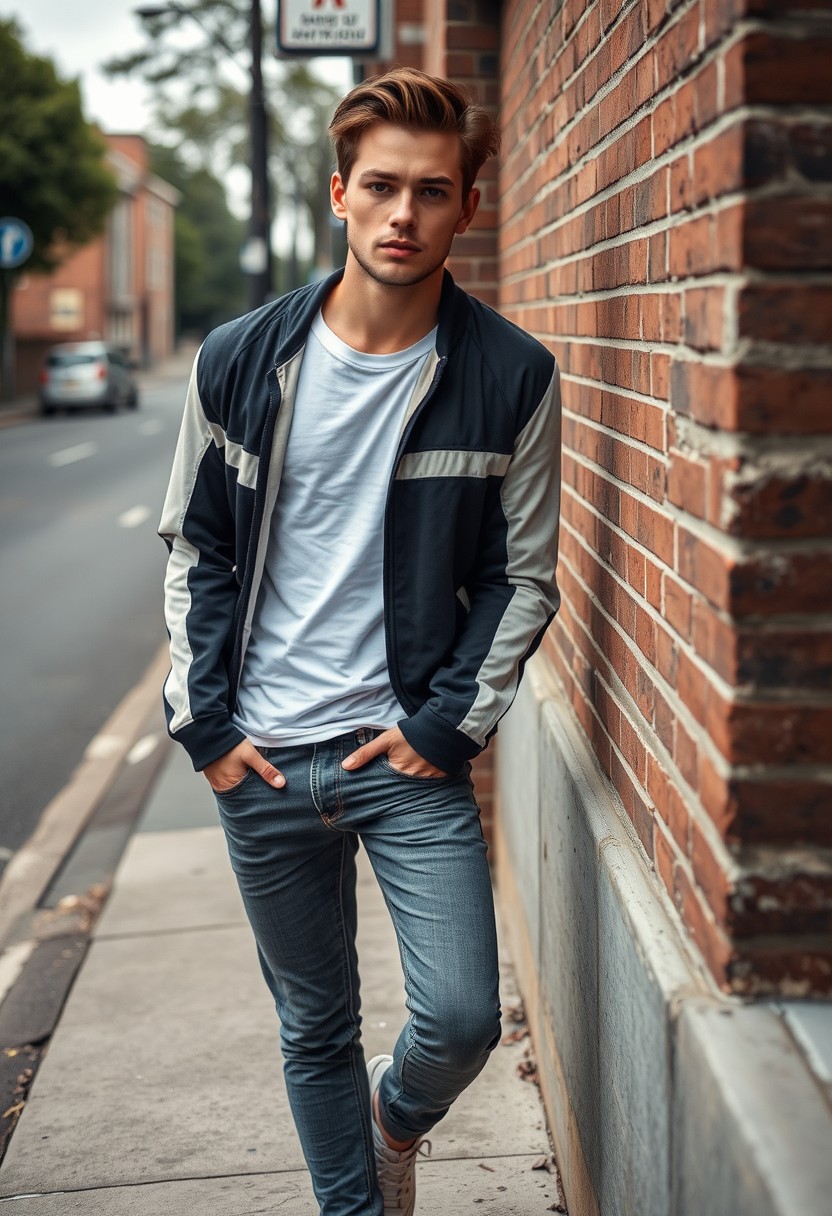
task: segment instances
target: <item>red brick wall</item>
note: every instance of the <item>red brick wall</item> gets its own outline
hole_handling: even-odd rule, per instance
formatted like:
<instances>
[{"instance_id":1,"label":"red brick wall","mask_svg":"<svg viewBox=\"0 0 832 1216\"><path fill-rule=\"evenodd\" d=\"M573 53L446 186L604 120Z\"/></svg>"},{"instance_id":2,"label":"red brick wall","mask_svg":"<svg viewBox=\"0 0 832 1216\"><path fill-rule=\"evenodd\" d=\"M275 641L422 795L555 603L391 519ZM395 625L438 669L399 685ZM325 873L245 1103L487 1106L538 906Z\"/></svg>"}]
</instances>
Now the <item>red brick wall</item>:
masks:
<instances>
[{"instance_id":1,"label":"red brick wall","mask_svg":"<svg viewBox=\"0 0 832 1216\"><path fill-rule=\"evenodd\" d=\"M562 366L564 408L563 517L560 578L565 602L544 649L652 861L719 984L735 992L829 992L832 979L832 721L830 349L832 241L832 74L826 3L756 0L566 0L507 0L502 10L501 67L504 149L500 180L500 309L547 344Z\"/></svg>"}]
</instances>

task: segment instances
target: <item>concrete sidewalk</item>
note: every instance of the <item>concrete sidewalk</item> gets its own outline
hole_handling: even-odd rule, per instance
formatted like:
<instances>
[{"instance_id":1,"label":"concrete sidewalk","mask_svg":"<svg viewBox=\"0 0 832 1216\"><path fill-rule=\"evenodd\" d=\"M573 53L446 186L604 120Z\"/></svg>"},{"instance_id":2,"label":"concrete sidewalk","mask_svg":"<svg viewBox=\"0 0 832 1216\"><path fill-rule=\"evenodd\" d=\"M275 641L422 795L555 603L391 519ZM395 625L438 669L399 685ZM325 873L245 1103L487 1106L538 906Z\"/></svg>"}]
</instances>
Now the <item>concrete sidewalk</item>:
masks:
<instances>
[{"instance_id":1,"label":"concrete sidewalk","mask_svg":"<svg viewBox=\"0 0 832 1216\"><path fill-rule=\"evenodd\" d=\"M0 1203L31 1216L206 1216L250 1216L281 1211L293 1216L314 1216L317 1211L287 1104L280 1063L276 1016L259 968L210 793L179 748L173 749L118 870L114 889L39 1071L0 1172ZM557 1175L532 1167L551 1152L537 1088L517 1076L525 1044L511 1041L497 1048L486 1070L432 1134L433 1156L419 1164L417 1212L432 1216L491 1211L496 1216L536 1216L554 1208L558 1198ZM397 949L384 903L362 850L359 893L364 1045L368 1056L390 1049L405 1015ZM510 961L502 954L502 994L505 1009L518 1005Z\"/></svg>"}]
</instances>

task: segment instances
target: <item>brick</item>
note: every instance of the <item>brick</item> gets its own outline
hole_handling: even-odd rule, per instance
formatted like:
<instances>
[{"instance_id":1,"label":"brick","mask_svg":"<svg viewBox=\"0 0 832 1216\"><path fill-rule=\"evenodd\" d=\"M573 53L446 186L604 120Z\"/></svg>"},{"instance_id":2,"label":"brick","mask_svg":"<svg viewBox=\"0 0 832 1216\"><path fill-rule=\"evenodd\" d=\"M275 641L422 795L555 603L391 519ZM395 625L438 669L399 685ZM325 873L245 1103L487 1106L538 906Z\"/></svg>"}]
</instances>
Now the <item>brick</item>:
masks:
<instances>
[{"instance_id":1,"label":"brick","mask_svg":"<svg viewBox=\"0 0 832 1216\"><path fill-rule=\"evenodd\" d=\"M814 553L799 552L791 553L761 553L743 563L737 563L731 571L730 586L732 611L739 616L751 615L758 616L787 613L826 613L829 607L829 589L832 584L832 556L825 551Z\"/></svg>"},{"instance_id":2,"label":"brick","mask_svg":"<svg viewBox=\"0 0 832 1216\"><path fill-rule=\"evenodd\" d=\"M692 595L683 585L668 572L663 575L664 601L664 618L673 629L686 641L690 639L691 629L692 601Z\"/></svg>"},{"instance_id":3,"label":"brick","mask_svg":"<svg viewBox=\"0 0 832 1216\"><path fill-rule=\"evenodd\" d=\"M731 969L737 958L735 947L723 930L717 923L704 898L690 880L684 867L678 864L675 871L676 902L689 933L704 957L718 986L727 991L736 982L732 977Z\"/></svg>"},{"instance_id":4,"label":"brick","mask_svg":"<svg viewBox=\"0 0 832 1216\"><path fill-rule=\"evenodd\" d=\"M822 627L809 630L739 628L735 633L736 680L761 689L794 687L805 690L828 691L832 686L832 633Z\"/></svg>"},{"instance_id":5,"label":"brick","mask_svg":"<svg viewBox=\"0 0 832 1216\"><path fill-rule=\"evenodd\" d=\"M710 286L703 288L692 288L684 291L684 320L683 335L686 345L701 351L721 349L725 327L725 290L719 286Z\"/></svg>"},{"instance_id":6,"label":"brick","mask_svg":"<svg viewBox=\"0 0 832 1216\"><path fill-rule=\"evenodd\" d=\"M832 759L832 707L820 705L797 705L779 702L766 704L737 702L731 705L728 722L730 745L726 758L738 765L758 763L785 764L829 764Z\"/></svg>"},{"instance_id":7,"label":"brick","mask_svg":"<svg viewBox=\"0 0 832 1216\"><path fill-rule=\"evenodd\" d=\"M724 784L724 799L719 821L709 806L709 812L720 827L727 841L741 841L748 844L810 844L816 847L832 847L832 818L829 814L829 783L820 779L795 777L791 780L767 775L763 778L754 780L734 777ZM787 806L789 815L783 813Z\"/></svg>"},{"instance_id":8,"label":"brick","mask_svg":"<svg viewBox=\"0 0 832 1216\"><path fill-rule=\"evenodd\" d=\"M654 824L653 841L653 858L656 871L668 893L672 899L674 882L673 871L674 865L678 856L678 852L666 834L665 829L658 824Z\"/></svg>"},{"instance_id":9,"label":"brick","mask_svg":"<svg viewBox=\"0 0 832 1216\"><path fill-rule=\"evenodd\" d=\"M680 524L677 529L678 539L678 553L677 572L683 580L702 593L709 602L718 608L727 609L731 603L732 577L736 563L735 558L726 551L717 548Z\"/></svg>"},{"instance_id":10,"label":"brick","mask_svg":"<svg viewBox=\"0 0 832 1216\"><path fill-rule=\"evenodd\" d=\"M829 521L832 517L832 479L822 465L816 465L808 454L803 454L804 472L796 471L793 476L781 476L762 467L756 476L752 464L749 471L741 471L739 480L723 467L725 462L713 462L714 488L720 504L718 519L726 531L734 535L759 539L800 538L823 538L829 535ZM794 462L799 470L801 462L800 454L795 454ZM749 462L740 461L743 470Z\"/></svg>"},{"instance_id":11,"label":"brick","mask_svg":"<svg viewBox=\"0 0 832 1216\"><path fill-rule=\"evenodd\" d=\"M752 939L741 941L734 956L726 965L724 970L726 991L743 996L763 996L783 994L793 997L798 996L823 995L832 992L832 948L818 942L814 936L805 941L796 935L787 946L774 946L768 943L757 946Z\"/></svg>"},{"instance_id":12,"label":"brick","mask_svg":"<svg viewBox=\"0 0 832 1216\"><path fill-rule=\"evenodd\" d=\"M806 935L829 936L832 931L832 878L814 873L797 873L775 880L750 874L742 879L741 890L733 896L726 923L733 935L749 938L758 935Z\"/></svg>"},{"instance_id":13,"label":"brick","mask_svg":"<svg viewBox=\"0 0 832 1216\"><path fill-rule=\"evenodd\" d=\"M733 683L739 679L737 649L737 635L734 624L730 622L701 596L694 596L692 604L692 625L693 643L696 653L726 682Z\"/></svg>"},{"instance_id":14,"label":"brick","mask_svg":"<svg viewBox=\"0 0 832 1216\"><path fill-rule=\"evenodd\" d=\"M743 182L745 170L745 133L740 123L722 132L706 143L698 145L693 152L693 170L692 201L697 207L740 189Z\"/></svg>"},{"instance_id":15,"label":"brick","mask_svg":"<svg viewBox=\"0 0 832 1216\"><path fill-rule=\"evenodd\" d=\"M749 33L740 44L745 82L745 99L748 104L820 105L832 103L832 73L828 70L832 58L832 38L815 32L810 36L789 37L761 31Z\"/></svg>"},{"instance_id":16,"label":"brick","mask_svg":"<svg viewBox=\"0 0 832 1216\"><path fill-rule=\"evenodd\" d=\"M729 903L732 893L731 884L720 861L714 852L707 835L693 818L691 825L691 848L690 857L693 874L696 883L706 896L710 908L720 923L725 924L729 915Z\"/></svg>"},{"instance_id":17,"label":"brick","mask_svg":"<svg viewBox=\"0 0 832 1216\"><path fill-rule=\"evenodd\" d=\"M688 785L694 789L698 788L698 747L696 741L681 721L677 719L675 733L675 743L673 757L679 771Z\"/></svg>"},{"instance_id":18,"label":"brick","mask_svg":"<svg viewBox=\"0 0 832 1216\"><path fill-rule=\"evenodd\" d=\"M832 200L792 196L749 200L746 206L746 223L743 241L743 251L746 264L760 269L779 270L807 269L815 271L832 268Z\"/></svg>"},{"instance_id":19,"label":"brick","mask_svg":"<svg viewBox=\"0 0 832 1216\"><path fill-rule=\"evenodd\" d=\"M739 336L791 345L820 344L828 342L832 331L832 288L803 282L786 285L772 284L756 284L745 286L739 294L737 305Z\"/></svg>"},{"instance_id":20,"label":"brick","mask_svg":"<svg viewBox=\"0 0 832 1216\"><path fill-rule=\"evenodd\" d=\"M669 501L699 518L704 519L706 514L706 499L708 484L708 464L702 461L690 458L672 449L669 454L669 461L667 475L667 495Z\"/></svg>"},{"instance_id":21,"label":"brick","mask_svg":"<svg viewBox=\"0 0 832 1216\"><path fill-rule=\"evenodd\" d=\"M773 430L786 434L828 432L832 427L832 416L828 408L829 391L832 386L832 372L826 369L785 369L745 366L731 367L688 360L674 360L671 367L670 402L675 411L707 426L765 434Z\"/></svg>"}]
</instances>

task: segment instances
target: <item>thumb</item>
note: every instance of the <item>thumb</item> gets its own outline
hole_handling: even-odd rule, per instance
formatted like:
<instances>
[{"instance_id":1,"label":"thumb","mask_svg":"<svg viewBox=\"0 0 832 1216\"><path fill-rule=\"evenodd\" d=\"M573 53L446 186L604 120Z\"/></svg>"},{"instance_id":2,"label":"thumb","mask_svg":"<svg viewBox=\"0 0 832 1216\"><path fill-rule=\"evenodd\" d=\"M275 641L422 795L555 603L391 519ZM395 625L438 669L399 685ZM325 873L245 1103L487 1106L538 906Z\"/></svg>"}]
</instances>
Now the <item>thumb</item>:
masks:
<instances>
[{"instance_id":1,"label":"thumb","mask_svg":"<svg viewBox=\"0 0 832 1216\"><path fill-rule=\"evenodd\" d=\"M264 758L260 757L259 763L253 766L264 780L271 785L278 788L282 788L286 783L285 778L281 772L273 766L267 762Z\"/></svg>"},{"instance_id":2,"label":"thumb","mask_svg":"<svg viewBox=\"0 0 832 1216\"><path fill-rule=\"evenodd\" d=\"M245 756L245 762L259 774L263 780L274 787L281 788L286 784L283 774L263 757L256 748L252 747L251 752Z\"/></svg>"}]
</instances>

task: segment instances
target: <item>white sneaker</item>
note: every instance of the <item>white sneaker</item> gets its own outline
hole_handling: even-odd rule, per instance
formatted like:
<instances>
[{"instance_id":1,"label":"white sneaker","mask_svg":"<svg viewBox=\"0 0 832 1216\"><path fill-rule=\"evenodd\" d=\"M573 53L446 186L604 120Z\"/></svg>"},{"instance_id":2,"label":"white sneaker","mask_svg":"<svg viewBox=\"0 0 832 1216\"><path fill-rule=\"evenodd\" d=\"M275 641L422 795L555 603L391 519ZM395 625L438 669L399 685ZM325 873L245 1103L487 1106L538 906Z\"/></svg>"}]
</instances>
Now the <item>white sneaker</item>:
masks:
<instances>
[{"instance_id":1,"label":"white sneaker","mask_svg":"<svg viewBox=\"0 0 832 1216\"><path fill-rule=\"evenodd\" d=\"M417 1156L428 1156L432 1145L422 1137L418 1137L410 1147L400 1152L393 1149L387 1144L373 1116L373 1137L379 1187L383 1198L385 1216L413 1216L415 1209L415 1168ZM371 1108L382 1077L393 1061L390 1055L378 1055L368 1062L371 1103Z\"/></svg>"}]
</instances>

